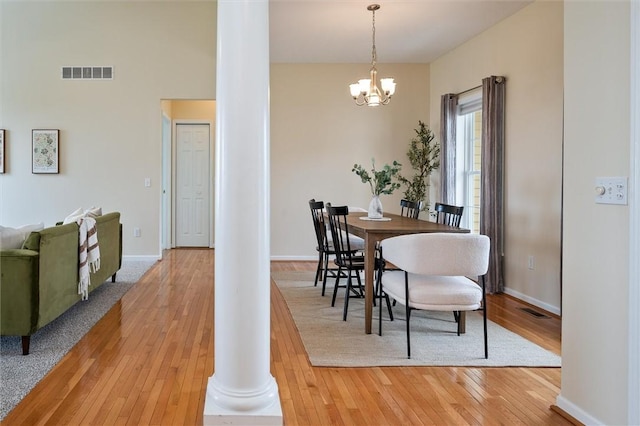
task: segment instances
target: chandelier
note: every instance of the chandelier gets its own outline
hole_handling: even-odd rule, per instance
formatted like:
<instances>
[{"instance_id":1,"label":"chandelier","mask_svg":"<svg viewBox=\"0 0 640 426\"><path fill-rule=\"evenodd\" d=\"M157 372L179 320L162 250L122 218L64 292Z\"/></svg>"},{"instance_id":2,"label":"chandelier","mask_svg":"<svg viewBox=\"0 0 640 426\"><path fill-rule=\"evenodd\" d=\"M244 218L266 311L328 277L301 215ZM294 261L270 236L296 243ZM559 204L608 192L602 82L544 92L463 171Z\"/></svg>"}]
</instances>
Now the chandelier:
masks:
<instances>
[{"instance_id":1,"label":"chandelier","mask_svg":"<svg viewBox=\"0 0 640 426\"><path fill-rule=\"evenodd\" d=\"M385 105L389 103L391 97L395 92L395 88L396 84L393 78L381 78L380 83L382 90L379 89L377 83L377 74L376 63L377 59L375 41L375 11L381 8L379 4L370 4L367 8L372 14L372 53L370 74L370 78L366 79L360 79L358 83L350 84L350 93L358 106L366 105L371 106Z\"/></svg>"}]
</instances>

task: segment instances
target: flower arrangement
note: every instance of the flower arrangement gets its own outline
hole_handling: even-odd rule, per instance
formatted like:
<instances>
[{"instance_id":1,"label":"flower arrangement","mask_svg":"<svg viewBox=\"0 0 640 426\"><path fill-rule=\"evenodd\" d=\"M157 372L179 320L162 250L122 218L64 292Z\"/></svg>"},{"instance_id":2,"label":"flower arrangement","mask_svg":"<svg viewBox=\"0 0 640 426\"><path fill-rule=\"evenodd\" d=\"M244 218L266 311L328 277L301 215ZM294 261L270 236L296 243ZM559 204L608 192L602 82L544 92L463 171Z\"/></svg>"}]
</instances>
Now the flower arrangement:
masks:
<instances>
[{"instance_id":1,"label":"flower arrangement","mask_svg":"<svg viewBox=\"0 0 640 426\"><path fill-rule=\"evenodd\" d=\"M382 194L391 194L402 185L399 183L394 181L401 169L401 164L394 160L392 165L385 164L381 170L376 170L375 165L375 161L372 157L372 169L368 171L358 164L354 164L352 171L358 175L363 183L369 183L371 190L373 196L378 196Z\"/></svg>"}]
</instances>

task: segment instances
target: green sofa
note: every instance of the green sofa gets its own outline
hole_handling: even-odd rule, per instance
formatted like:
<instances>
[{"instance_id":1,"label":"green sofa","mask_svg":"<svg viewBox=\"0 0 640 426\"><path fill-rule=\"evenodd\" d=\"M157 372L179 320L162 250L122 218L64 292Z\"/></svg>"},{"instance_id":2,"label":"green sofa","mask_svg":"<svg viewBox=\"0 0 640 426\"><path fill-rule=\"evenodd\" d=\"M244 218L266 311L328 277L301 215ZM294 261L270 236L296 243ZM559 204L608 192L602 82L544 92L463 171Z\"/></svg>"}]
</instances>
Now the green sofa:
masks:
<instances>
[{"instance_id":1,"label":"green sofa","mask_svg":"<svg viewBox=\"0 0 640 426\"><path fill-rule=\"evenodd\" d=\"M24 356L29 353L30 336L62 314L81 299L78 290L79 226L75 222L67 224L54 226L32 233L28 236L21 249L0 250L0 335L22 336L22 347ZM121 268L122 250L122 228L119 211L95 217L100 255L100 269L94 273L90 273L90 293L111 277L115 283L116 273ZM91 295L82 303L91 303Z\"/></svg>"}]
</instances>

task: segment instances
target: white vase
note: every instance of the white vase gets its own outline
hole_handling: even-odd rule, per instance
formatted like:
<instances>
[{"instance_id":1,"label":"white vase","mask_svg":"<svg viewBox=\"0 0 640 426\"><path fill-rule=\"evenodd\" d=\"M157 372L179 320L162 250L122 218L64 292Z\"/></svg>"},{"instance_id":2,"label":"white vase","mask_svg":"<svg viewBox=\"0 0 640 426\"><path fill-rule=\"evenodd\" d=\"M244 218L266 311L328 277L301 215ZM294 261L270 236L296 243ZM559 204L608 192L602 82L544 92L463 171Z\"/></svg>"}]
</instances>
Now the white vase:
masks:
<instances>
[{"instance_id":1,"label":"white vase","mask_svg":"<svg viewBox=\"0 0 640 426\"><path fill-rule=\"evenodd\" d=\"M369 204L368 211L368 217L372 219L381 219L383 216L383 210L382 205L380 199L378 195L374 195L371 200Z\"/></svg>"}]
</instances>

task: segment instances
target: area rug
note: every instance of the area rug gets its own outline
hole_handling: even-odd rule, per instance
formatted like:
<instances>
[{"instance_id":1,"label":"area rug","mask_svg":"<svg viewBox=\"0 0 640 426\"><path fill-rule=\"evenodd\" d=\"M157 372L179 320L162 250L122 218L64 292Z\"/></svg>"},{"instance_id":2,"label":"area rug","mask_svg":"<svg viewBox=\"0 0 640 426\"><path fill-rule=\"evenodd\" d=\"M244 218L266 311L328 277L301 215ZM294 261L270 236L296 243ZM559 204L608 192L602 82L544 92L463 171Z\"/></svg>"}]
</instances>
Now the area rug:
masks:
<instances>
[{"instance_id":1,"label":"area rug","mask_svg":"<svg viewBox=\"0 0 640 426\"><path fill-rule=\"evenodd\" d=\"M479 311L467 313L466 333L458 336L453 314L448 312L413 311L411 315L411 359L407 359L406 332L406 320L403 305L397 304L393 309L394 321L389 321L385 306L383 313L382 337L378 335L378 307L374 308L372 334L367 335L364 331L364 299L350 298L347 322L342 320L344 289L340 289L334 308L330 306L333 283L327 285L327 295L322 298L320 286L313 287L314 273L302 272L278 272L271 275L284 298L300 334L311 364L315 366L349 367L398 366L462 366L485 367L561 367L561 360L559 356L492 322L488 322L489 358L484 358L482 315Z\"/></svg>"},{"instance_id":2,"label":"area rug","mask_svg":"<svg viewBox=\"0 0 640 426\"><path fill-rule=\"evenodd\" d=\"M22 356L21 338L17 336L0 336L0 421L4 418L58 362L110 309L144 274L156 261L139 261L123 260L122 266L116 277L116 282L112 283L110 278L98 288L91 292L87 301L77 303L62 315L32 335L29 355Z\"/></svg>"}]
</instances>

